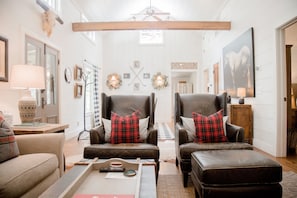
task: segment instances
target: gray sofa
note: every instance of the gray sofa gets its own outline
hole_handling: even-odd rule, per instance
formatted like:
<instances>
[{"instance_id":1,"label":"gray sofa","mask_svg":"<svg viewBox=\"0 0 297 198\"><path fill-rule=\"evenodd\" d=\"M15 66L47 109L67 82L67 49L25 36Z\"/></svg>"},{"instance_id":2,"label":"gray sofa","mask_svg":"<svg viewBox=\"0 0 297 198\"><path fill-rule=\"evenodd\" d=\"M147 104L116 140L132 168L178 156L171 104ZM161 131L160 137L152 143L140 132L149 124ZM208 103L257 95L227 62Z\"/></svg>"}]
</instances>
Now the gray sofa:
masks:
<instances>
[{"instance_id":1,"label":"gray sofa","mask_svg":"<svg viewBox=\"0 0 297 198\"><path fill-rule=\"evenodd\" d=\"M29 197L27 198L37 197L64 174L64 159L63 155L64 137L64 133L56 133L54 134L36 134L15 136L20 155L16 157L0 163L0 197Z\"/></svg>"}]
</instances>

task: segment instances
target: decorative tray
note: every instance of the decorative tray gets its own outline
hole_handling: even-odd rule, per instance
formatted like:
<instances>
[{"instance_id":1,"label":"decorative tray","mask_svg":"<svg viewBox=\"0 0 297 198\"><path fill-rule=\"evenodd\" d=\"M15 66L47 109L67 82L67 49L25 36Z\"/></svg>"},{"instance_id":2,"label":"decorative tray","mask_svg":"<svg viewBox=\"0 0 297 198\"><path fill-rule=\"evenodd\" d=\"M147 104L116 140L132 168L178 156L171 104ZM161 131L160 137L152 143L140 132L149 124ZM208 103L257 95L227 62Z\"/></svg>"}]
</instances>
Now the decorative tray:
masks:
<instances>
[{"instance_id":1,"label":"decorative tray","mask_svg":"<svg viewBox=\"0 0 297 198\"><path fill-rule=\"evenodd\" d=\"M134 162L127 161L119 158L114 158L101 162L92 162L85 164L86 168L72 183L61 195L60 197L73 197L77 198L98 197L102 198L113 197L115 196L121 198L139 198L140 186L141 178L142 164L139 159Z\"/></svg>"}]
</instances>

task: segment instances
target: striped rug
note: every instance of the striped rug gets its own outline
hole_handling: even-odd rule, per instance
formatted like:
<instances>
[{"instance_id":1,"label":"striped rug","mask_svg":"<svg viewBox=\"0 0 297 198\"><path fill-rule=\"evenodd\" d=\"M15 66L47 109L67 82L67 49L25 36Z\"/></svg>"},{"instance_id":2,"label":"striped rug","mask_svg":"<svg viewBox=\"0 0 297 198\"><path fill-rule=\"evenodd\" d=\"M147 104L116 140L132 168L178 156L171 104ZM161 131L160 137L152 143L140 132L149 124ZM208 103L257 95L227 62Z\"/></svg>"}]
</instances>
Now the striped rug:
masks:
<instances>
[{"instance_id":1,"label":"striped rug","mask_svg":"<svg viewBox=\"0 0 297 198\"><path fill-rule=\"evenodd\" d=\"M167 123L157 123L156 126L157 124L158 132L158 139L163 140L174 139L174 135Z\"/></svg>"}]
</instances>

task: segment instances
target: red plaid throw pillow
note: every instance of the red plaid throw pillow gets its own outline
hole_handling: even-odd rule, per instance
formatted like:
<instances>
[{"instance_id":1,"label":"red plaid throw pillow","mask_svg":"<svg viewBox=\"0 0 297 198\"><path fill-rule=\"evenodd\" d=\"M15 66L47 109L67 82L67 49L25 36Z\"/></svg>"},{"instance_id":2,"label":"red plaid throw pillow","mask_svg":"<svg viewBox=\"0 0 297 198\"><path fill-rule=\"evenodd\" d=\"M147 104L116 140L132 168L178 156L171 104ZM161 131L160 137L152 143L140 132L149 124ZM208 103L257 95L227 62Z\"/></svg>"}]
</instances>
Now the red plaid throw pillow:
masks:
<instances>
[{"instance_id":1,"label":"red plaid throw pillow","mask_svg":"<svg viewBox=\"0 0 297 198\"><path fill-rule=\"evenodd\" d=\"M140 142L139 127L139 116L137 112L132 113L131 115L121 116L113 112L112 111L111 118L111 134L110 141L112 144L125 143L136 143Z\"/></svg>"},{"instance_id":2,"label":"red plaid throw pillow","mask_svg":"<svg viewBox=\"0 0 297 198\"><path fill-rule=\"evenodd\" d=\"M228 140L226 136L224 135L223 120L223 110L221 110L209 116L204 116L198 113L194 112L192 112L192 116L194 120L196 131L196 137L195 142L200 143L206 143L223 142L227 142Z\"/></svg>"}]
</instances>

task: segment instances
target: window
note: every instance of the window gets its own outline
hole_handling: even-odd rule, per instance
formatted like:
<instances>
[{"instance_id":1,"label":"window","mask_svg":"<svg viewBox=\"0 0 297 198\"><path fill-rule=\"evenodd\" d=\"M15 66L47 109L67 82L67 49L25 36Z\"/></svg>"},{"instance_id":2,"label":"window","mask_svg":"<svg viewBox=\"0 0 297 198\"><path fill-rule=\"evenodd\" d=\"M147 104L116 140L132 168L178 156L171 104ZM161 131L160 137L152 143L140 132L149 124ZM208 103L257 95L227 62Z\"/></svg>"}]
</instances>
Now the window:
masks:
<instances>
[{"instance_id":1,"label":"window","mask_svg":"<svg viewBox=\"0 0 297 198\"><path fill-rule=\"evenodd\" d=\"M139 36L139 43L142 44L163 44L163 31L161 30L141 30Z\"/></svg>"},{"instance_id":2,"label":"window","mask_svg":"<svg viewBox=\"0 0 297 198\"><path fill-rule=\"evenodd\" d=\"M86 31L88 32L83 32L83 33L90 41L95 42L96 40L95 32L93 31ZM89 21L86 16L82 13L81 14L81 22L88 22Z\"/></svg>"}]
</instances>

